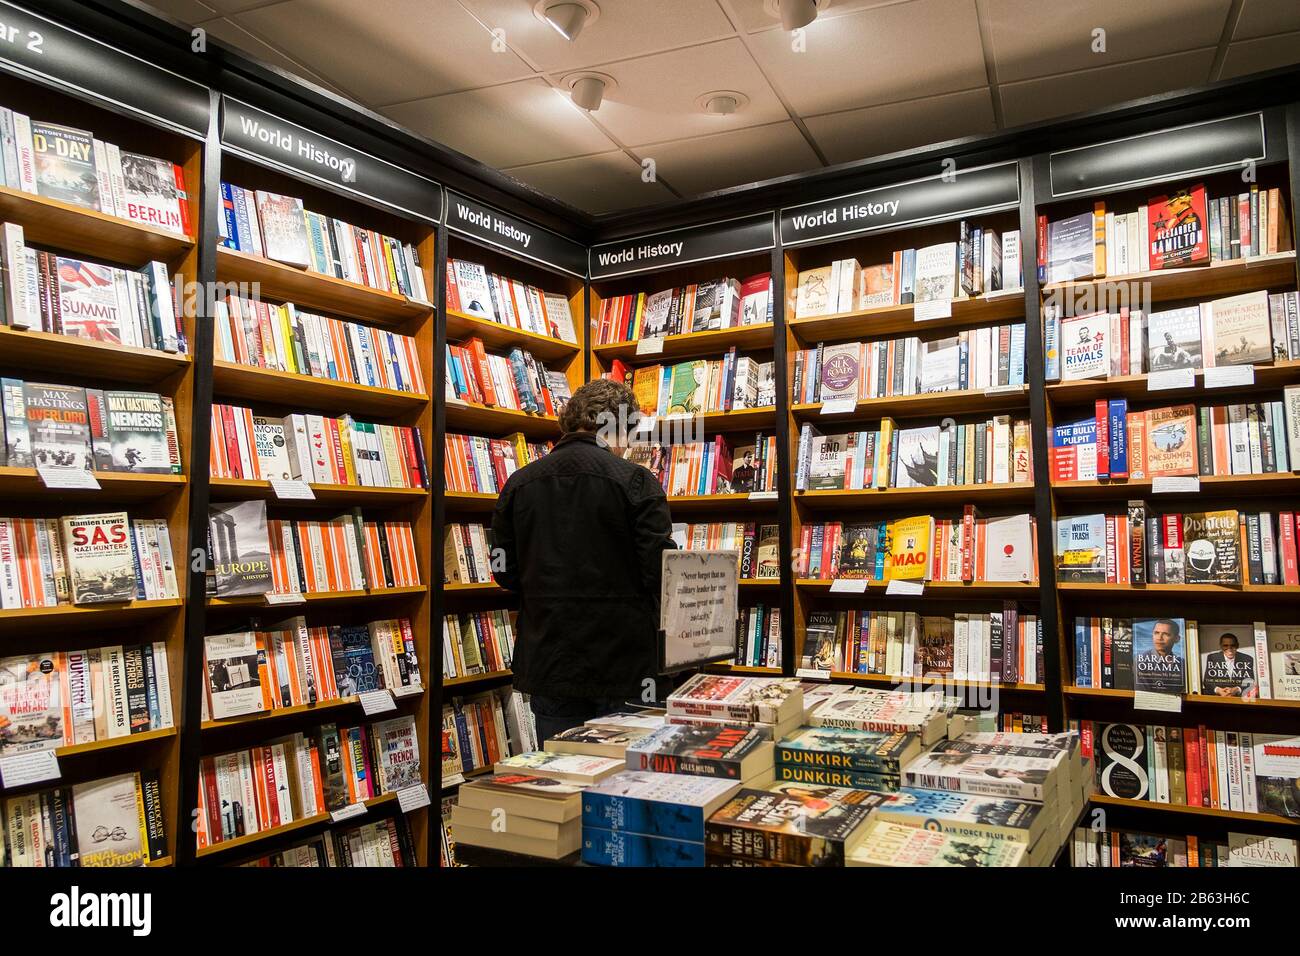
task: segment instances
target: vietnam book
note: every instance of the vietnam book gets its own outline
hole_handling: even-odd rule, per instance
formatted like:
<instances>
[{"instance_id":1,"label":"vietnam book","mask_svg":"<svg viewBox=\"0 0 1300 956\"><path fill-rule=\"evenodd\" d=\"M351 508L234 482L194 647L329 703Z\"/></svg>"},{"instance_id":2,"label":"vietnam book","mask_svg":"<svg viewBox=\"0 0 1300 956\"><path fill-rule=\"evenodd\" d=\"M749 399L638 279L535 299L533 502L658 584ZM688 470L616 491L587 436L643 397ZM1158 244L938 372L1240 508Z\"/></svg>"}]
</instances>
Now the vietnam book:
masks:
<instances>
[{"instance_id":1,"label":"vietnam book","mask_svg":"<svg viewBox=\"0 0 1300 956\"><path fill-rule=\"evenodd\" d=\"M97 211L101 209L101 205L92 136L90 132L70 127L36 121L31 121L31 134L37 190L39 195Z\"/></svg>"},{"instance_id":2,"label":"vietnam book","mask_svg":"<svg viewBox=\"0 0 1300 956\"><path fill-rule=\"evenodd\" d=\"M375 768L384 792L394 792L418 785L422 782L419 746L414 717L407 715L377 722L372 725L372 737L375 750Z\"/></svg>"},{"instance_id":3,"label":"vietnam book","mask_svg":"<svg viewBox=\"0 0 1300 956\"><path fill-rule=\"evenodd\" d=\"M1199 624L1197 634L1200 651L1200 689L1203 694L1241 699L1251 699L1258 695L1256 666L1251 639L1254 628L1250 625L1211 625ZM1242 649L1243 642L1251 649Z\"/></svg>"},{"instance_id":4,"label":"vietnam book","mask_svg":"<svg viewBox=\"0 0 1300 956\"><path fill-rule=\"evenodd\" d=\"M57 256L55 260L58 294L57 310L62 333L71 336L115 344L123 344L122 323L128 317L124 313L116 272L113 267L85 260Z\"/></svg>"},{"instance_id":5,"label":"vietnam book","mask_svg":"<svg viewBox=\"0 0 1300 956\"><path fill-rule=\"evenodd\" d=\"M1138 618L1133 621L1133 658L1134 690L1163 694L1182 695L1186 690L1185 636L1186 622L1181 618Z\"/></svg>"},{"instance_id":6,"label":"vietnam book","mask_svg":"<svg viewBox=\"0 0 1300 956\"><path fill-rule=\"evenodd\" d=\"M1266 626L1269 660L1269 668L1274 699L1300 700L1300 626L1290 625L1270 625Z\"/></svg>"},{"instance_id":7,"label":"vietnam book","mask_svg":"<svg viewBox=\"0 0 1300 956\"><path fill-rule=\"evenodd\" d=\"M153 474L172 474L172 468L167 421L162 397L156 393L106 390L104 394L107 431L111 452L113 470Z\"/></svg>"},{"instance_id":8,"label":"vietnam book","mask_svg":"<svg viewBox=\"0 0 1300 956\"><path fill-rule=\"evenodd\" d=\"M991 582L1018 582L1027 583L1033 581L1033 524L1028 513L1000 516L991 516L985 520L985 533L984 580Z\"/></svg>"},{"instance_id":9,"label":"vietnam book","mask_svg":"<svg viewBox=\"0 0 1300 956\"><path fill-rule=\"evenodd\" d=\"M928 580L930 571L930 550L934 527L934 518L924 515L890 521L888 527L888 549L886 557L885 580Z\"/></svg>"},{"instance_id":10,"label":"vietnam book","mask_svg":"<svg viewBox=\"0 0 1300 956\"><path fill-rule=\"evenodd\" d=\"M766 773L769 780L773 764L772 741L764 739L758 731L735 727L716 727L669 724L627 748L626 754L627 768L634 770L689 774L744 782Z\"/></svg>"},{"instance_id":11,"label":"vietnam book","mask_svg":"<svg viewBox=\"0 0 1300 956\"><path fill-rule=\"evenodd\" d=\"M1216 367L1270 362L1273 357L1272 337L1268 295L1265 290L1210 301L1201 305L1203 327L1209 330L1208 348L1212 348L1212 365Z\"/></svg>"},{"instance_id":12,"label":"vietnam book","mask_svg":"<svg viewBox=\"0 0 1300 956\"><path fill-rule=\"evenodd\" d=\"M60 520L69 577L71 598L74 604L86 604L130 601L137 596L136 566L127 513L115 512L93 515L65 516Z\"/></svg>"},{"instance_id":13,"label":"vietnam book","mask_svg":"<svg viewBox=\"0 0 1300 956\"><path fill-rule=\"evenodd\" d=\"M22 388L28 438L35 467L50 467L93 471L94 463L88 408L85 390L79 387L26 382Z\"/></svg>"},{"instance_id":14,"label":"vietnam book","mask_svg":"<svg viewBox=\"0 0 1300 956\"><path fill-rule=\"evenodd\" d=\"M494 766L494 773L499 776L505 774L524 774L528 776L549 778L563 783L591 785L627 768L626 761L610 758L556 753L541 751L533 751L502 758Z\"/></svg>"},{"instance_id":15,"label":"vietnam book","mask_svg":"<svg viewBox=\"0 0 1300 956\"><path fill-rule=\"evenodd\" d=\"M651 731L643 730L602 728L583 725L566 730L543 742L543 749L551 752L620 758L625 757L627 748L648 736Z\"/></svg>"},{"instance_id":16,"label":"vietnam book","mask_svg":"<svg viewBox=\"0 0 1300 956\"><path fill-rule=\"evenodd\" d=\"M890 733L826 727L804 727L777 742L775 760L781 764L819 769L847 770L879 774L897 774L903 766L921 752L920 736L909 733Z\"/></svg>"},{"instance_id":17,"label":"vietnam book","mask_svg":"<svg viewBox=\"0 0 1300 956\"><path fill-rule=\"evenodd\" d=\"M705 825L706 843L709 852L732 858L752 859L806 866L840 866L862 838L871 812L885 798L855 804L826 800L808 801L793 794L744 788L713 814Z\"/></svg>"},{"instance_id":18,"label":"vietnam book","mask_svg":"<svg viewBox=\"0 0 1300 956\"><path fill-rule=\"evenodd\" d=\"M1198 474L1196 412L1196 406L1191 404L1151 409L1146 412L1146 474L1151 478L1166 476L1186 476Z\"/></svg>"},{"instance_id":19,"label":"vietnam book","mask_svg":"<svg viewBox=\"0 0 1300 956\"><path fill-rule=\"evenodd\" d=\"M941 243L916 250L915 281L915 302L951 300L957 296L957 243Z\"/></svg>"},{"instance_id":20,"label":"vietnam book","mask_svg":"<svg viewBox=\"0 0 1300 956\"><path fill-rule=\"evenodd\" d=\"M803 693L799 682L791 678L745 677L726 675L697 674L668 696L667 701L667 715L726 717L741 721L779 724L803 712Z\"/></svg>"},{"instance_id":21,"label":"vietnam book","mask_svg":"<svg viewBox=\"0 0 1300 956\"><path fill-rule=\"evenodd\" d=\"M0 660L0 756L55 749L64 745L68 730L67 724L68 702L63 699L62 654L9 657Z\"/></svg>"},{"instance_id":22,"label":"vietnam book","mask_svg":"<svg viewBox=\"0 0 1300 956\"><path fill-rule=\"evenodd\" d=\"M273 587L270 560L270 547L267 526L266 502L254 501L213 504L209 506L209 551L214 571L217 597L225 597L268 593Z\"/></svg>"},{"instance_id":23,"label":"vietnam book","mask_svg":"<svg viewBox=\"0 0 1300 956\"><path fill-rule=\"evenodd\" d=\"M582 826L610 829L671 839L704 842L704 822L739 790L740 784L735 781L680 774L624 770L584 790L582 797Z\"/></svg>"},{"instance_id":24,"label":"vietnam book","mask_svg":"<svg viewBox=\"0 0 1300 956\"><path fill-rule=\"evenodd\" d=\"M897 431L897 470L894 487L900 488L933 487L940 484L938 472L940 429L938 425L911 428L902 428Z\"/></svg>"},{"instance_id":25,"label":"vietnam book","mask_svg":"<svg viewBox=\"0 0 1300 956\"><path fill-rule=\"evenodd\" d=\"M1017 867L1025 865L1026 845L1020 842L994 839L980 835L962 835L935 828L919 828L898 822L881 819L872 822L863 839L846 860L846 867L903 867L926 868L963 867Z\"/></svg>"},{"instance_id":26,"label":"vietnam book","mask_svg":"<svg viewBox=\"0 0 1300 956\"><path fill-rule=\"evenodd\" d=\"M205 667L207 676L208 710L211 719L220 720L262 712L266 709L265 690L262 685L262 669L266 663L264 650L259 649L256 631L245 631L226 634L209 635L204 638Z\"/></svg>"},{"instance_id":27,"label":"vietnam book","mask_svg":"<svg viewBox=\"0 0 1300 956\"><path fill-rule=\"evenodd\" d=\"M184 205L189 199L182 192L183 183L178 181L179 168L169 160L122 151L120 155L125 218L137 223L184 235L188 216Z\"/></svg>"},{"instance_id":28,"label":"vietnam book","mask_svg":"<svg viewBox=\"0 0 1300 956\"><path fill-rule=\"evenodd\" d=\"M1150 243L1148 253L1151 270L1159 270L1209 264L1210 258L1206 191L1204 185L1199 184L1188 189L1151 199L1147 203L1147 230Z\"/></svg>"},{"instance_id":29,"label":"vietnam book","mask_svg":"<svg viewBox=\"0 0 1300 956\"><path fill-rule=\"evenodd\" d=\"M133 867L146 865L148 854L148 834L144 812L144 797L138 773L128 773L113 777L74 785L72 789L72 805L80 867Z\"/></svg>"},{"instance_id":30,"label":"vietnam book","mask_svg":"<svg viewBox=\"0 0 1300 956\"><path fill-rule=\"evenodd\" d=\"M1111 368L1110 318L1105 313L1100 313L1064 319L1061 324L1060 345L1062 356L1061 381L1070 381L1109 376Z\"/></svg>"},{"instance_id":31,"label":"vietnam book","mask_svg":"<svg viewBox=\"0 0 1300 956\"><path fill-rule=\"evenodd\" d=\"M1216 511L1201 513L1188 513L1183 515L1183 536L1185 553L1184 568L1184 583L1242 584L1242 567L1240 524L1237 511Z\"/></svg>"},{"instance_id":32,"label":"vietnam book","mask_svg":"<svg viewBox=\"0 0 1300 956\"><path fill-rule=\"evenodd\" d=\"M1202 368L1201 317L1199 307L1193 306L1149 313L1147 320L1147 373L1186 368L1197 369Z\"/></svg>"},{"instance_id":33,"label":"vietnam book","mask_svg":"<svg viewBox=\"0 0 1300 956\"><path fill-rule=\"evenodd\" d=\"M1101 725L1094 744L1098 770L1098 786L1100 791L1107 796L1133 800L1143 800L1148 798L1150 781L1148 775L1149 758L1146 752L1146 736L1144 727L1132 724L1117 723Z\"/></svg>"},{"instance_id":34,"label":"vietnam book","mask_svg":"<svg viewBox=\"0 0 1300 956\"><path fill-rule=\"evenodd\" d=\"M256 212L261 230L263 246L262 254L267 258L300 268L308 268L311 263L310 247L303 204L300 199L257 189L256 194Z\"/></svg>"},{"instance_id":35,"label":"vietnam book","mask_svg":"<svg viewBox=\"0 0 1300 956\"><path fill-rule=\"evenodd\" d=\"M823 349L820 373L820 397L822 402L839 401L857 401L859 393L861 343L843 343L835 345L828 345Z\"/></svg>"},{"instance_id":36,"label":"vietnam book","mask_svg":"<svg viewBox=\"0 0 1300 956\"><path fill-rule=\"evenodd\" d=\"M1033 848L1047 828L1049 817L1041 804L1021 800L996 798L934 790L903 788L889 797L875 812L874 818L907 826L949 833L955 836L977 836L1020 842L1027 848Z\"/></svg>"}]
</instances>

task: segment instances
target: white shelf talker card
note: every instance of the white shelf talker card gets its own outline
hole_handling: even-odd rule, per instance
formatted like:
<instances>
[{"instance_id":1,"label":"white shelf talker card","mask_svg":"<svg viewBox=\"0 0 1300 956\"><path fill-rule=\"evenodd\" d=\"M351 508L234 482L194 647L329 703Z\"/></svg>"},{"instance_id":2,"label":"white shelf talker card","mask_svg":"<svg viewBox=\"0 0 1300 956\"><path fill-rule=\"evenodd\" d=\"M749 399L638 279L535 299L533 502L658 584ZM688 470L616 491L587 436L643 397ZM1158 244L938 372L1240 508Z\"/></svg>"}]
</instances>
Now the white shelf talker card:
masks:
<instances>
[{"instance_id":1,"label":"white shelf talker card","mask_svg":"<svg viewBox=\"0 0 1300 956\"><path fill-rule=\"evenodd\" d=\"M331 813L331 820L336 823L366 814L367 808L364 803L352 803Z\"/></svg>"},{"instance_id":2,"label":"white shelf talker card","mask_svg":"<svg viewBox=\"0 0 1300 956\"><path fill-rule=\"evenodd\" d=\"M829 681L831 677L831 673L827 671L809 668L798 668L795 675L800 678L824 681Z\"/></svg>"},{"instance_id":3,"label":"white shelf talker card","mask_svg":"<svg viewBox=\"0 0 1300 956\"><path fill-rule=\"evenodd\" d=\"M1147 378L1147 392L1177 389L1189 389L1195 386L1195 370L1190 367L1185 368L1169 369L1148 373Z\"/></svg>"},{"instance_id":4,"label":"white shelf talker card","mask_svg":"<svg viewBox=\"0 0 1300 956\"><path fill-rule=\"evenodd\" d=\"M62 489L101 490L101 486L93 472L84 469L66 468L47 466L39 466L37 470L43 485L48 489Z\"/></svg>"},{"instance_id":5,"label":"white shelf talker card","mask_svg":"<svg viewBox=\"0 0 1300 956\"><path fill-rule=\"evenodd\" d=\"M1183 699L1181 695L1140 690L1135 690L1133 701L1135 710L1158 711L1172 713L1181 713Z\"/></svg>"},{"instance_id":6,"label":"white shelf talker card","mask_svg":"<svg viewBox=\"0 0 1300 956\"><path fill-rule=\"evenodd\" d=\"M926 321L949 318L952 316L952 300L933 300L914 304L914 321Z\"/></svg>"},{"instance_id":7,"label":"white shelf talker card","mask_svg":"<svg viewBox=\"0 0 1300 956\"><path fill-rule=\"evenodd\" d=\"M413 696L423 695L424 689L421 684L410 684L408 685L392 688L389 691L394 698L403 698Z\"/></svg>"},{"instance_id":8,"label":"white shelf talker card","mask_svg":"<svg viewBox=\"0 0 1300 956\"><path fill-rule=\"evenodd\" d=\"M300 479L287 479L271 478L270 484L278 499L293 500L315 500L315 493L308 483Z\"/></svg>"},{"instance_id":9,"label":"white shelf talker card","mask_svg":"<svg viewBox=\"0 0 1300 956\"><path fill-rule=\"evenodd\" d=\"M0 758L0 781L5 789L60 779L61 773L54 749L13 755Z\"/></svg>"},{"instance_id":10,"label":"white shelf talker card","mask_svg":"<svg viewBox=\"0 0 1300 956\"><path fill-rule=\"evenodd\" d=\"M753 491L748 494L748 500L766 501L767 500L777 500L779 496L779 492L775 490L769 491Z\"/></svg>"},{"instance_id":11,"label":"white shelf talker card","mask_svg":"<svg viewBox=\"0 0 1300 956\"><path fill-rule=\"evenodd\" d=\"M1249 386L1253 385L1255 380L1255 370L1253 365L1244 364L1210 368L1204 369L1204 384L1207 389Z\"/></svg>"},{"instance_id":12,"label":"white shelf talker card","mask_svg":"<svg viewBox=\"0 0 1300 956\"><path fill-rule=\"evenodd\" d=\"M1177 494L1194 494L1200 492L1200 483L1199 476L1158 476L1152 479L1152 494L1172 493Z\"/></svg>"},{"instance_id":13,"label":"white shelf talker card","mask_svg":"<svg viewBox=\"0 0 1300 956\"><path fill-rule=\"evenodd\" d=\"M396 704L392 694L386 689L381 689L360 693L357 697L363 711L367 716L395 710Z\"/></svg>"},{"instance_id":14,"label":"white shelf talker card","mask_svg":"<svg viewBox=\"0 0 1300 956\"><path fill-rule=\"evenodd\" d=\"M924 581L902 580L896 579L888 582L885 592L887 596L921 596L924 592Z\"/></svg>"},{"instance_id":15,"label":"white shelf talker card","mask_svg":"<svg viewBox=\"0 0 1300 956\"><path fill-rule=\"evenodd\" d=\"M823 416L852 413L856 410L857 400L852 398L841 398L828 401L822 403L820 414Z\"/></svg>"},{"instance_id":16,"label":"white shelf talker card","mask_svg":"<svg viewBox=\"0 0 1300 956\"><path fill-rule=\"evenodd\" d=\"M664 340L661 336L660 337L644 338L639 340L636 347L636 356L648 355L661 354L664 348Z\"/></svg>"},{"instance_id":17,"label":"white shelf talker card","mask_svg":"<svg viewBox=\"0 0 1300 956\"><path fill-rule=\"evenodd\" d=\"M426 784L419 783L396 791L397 799L402 812L407 813L430 805L430 796Z\"/></svg>"},{"instance_id":18,"label":"white shelf talker card","mask_svg":"<svg viewBox=\"0 0 1300 956\"><path fill-rule=\"evenodd\" d=\"M844 579L842 578L833 580L830 587L830 593L852 593L861 594L866 592L868 583L866 579Z\"/></svg>"},{"instance_id":19,"label":"white shelf talker card","mask_svg":"<svg viewBox=\"0 0 1300 956\"><path fill-rule=\"evenodd\" d=\"M269 592L265 594L266 603L269 605L292 605L305 603L305 596L300 592L275 593Z\"/></svg>"},{"instance_id":20,"label":"white shelf talker card","mask_svg":"<svg viewBox=\"0 0 1300 956\"><path fill-rule=\"evenodd\" d=\"M1021 384L1010 384L986 388L983 395L990 396L994 396L1004 394L1018 394L1022 393L1026 390L1026 386Z\"/></svg>"}]
</instances>

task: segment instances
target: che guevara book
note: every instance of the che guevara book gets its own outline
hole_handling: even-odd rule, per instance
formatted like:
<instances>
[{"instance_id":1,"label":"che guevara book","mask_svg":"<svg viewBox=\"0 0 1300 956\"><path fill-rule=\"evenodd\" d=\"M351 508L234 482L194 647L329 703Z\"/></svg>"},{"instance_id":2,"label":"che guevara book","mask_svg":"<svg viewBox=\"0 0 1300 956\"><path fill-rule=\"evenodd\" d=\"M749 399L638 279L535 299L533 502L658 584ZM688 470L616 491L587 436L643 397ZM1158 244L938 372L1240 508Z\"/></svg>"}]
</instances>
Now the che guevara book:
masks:
<instances>
[{"instance_id":1,"label":"che guevara book","mask_svg":"<svg viewBox=\"0 0 1300 956\"><path fill-rule=\"evenodd\" d=\"M209 552L215 575L216 594L221 597L266 593L273 588L267 523L266 502L258 501L216 503L209 506Z\"/></svg>"},{"instance_id":2,"label":"che guevara book","mask_svg":"<svg viewBox=\"0 0 1300 956\"><path fill-rule=\"evenodd\" d=\"M73 604L124 602L134 599L137 593L136 566L128 517L124 511L90 515L66 516L60 520L68 569Z\"/></svg>"}]
</instances>

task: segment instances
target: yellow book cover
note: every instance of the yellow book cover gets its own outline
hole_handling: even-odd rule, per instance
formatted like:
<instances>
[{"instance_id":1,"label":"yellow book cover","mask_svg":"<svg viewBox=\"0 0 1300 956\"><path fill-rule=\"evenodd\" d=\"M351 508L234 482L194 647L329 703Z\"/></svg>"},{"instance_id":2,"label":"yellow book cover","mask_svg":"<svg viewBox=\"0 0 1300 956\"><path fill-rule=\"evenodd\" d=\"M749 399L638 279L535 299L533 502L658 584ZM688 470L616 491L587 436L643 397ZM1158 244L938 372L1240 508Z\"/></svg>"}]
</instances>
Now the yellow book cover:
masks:
<instances>
[{"instance_id":1,"label":"yellow book cover","mask_svg":"<svg viewBox=\"0 0 1300 956\"><path fill-rule=\"evenodd\" d=\"M917 516L890 522L888 526L889 546L885 580L925 580L928 576L930 565L930 550L933 533L933 518L929 516Z\"/></svg>"},{"instance_id":2,"label":"yellow book cover","mask_svg":"<svg viewBox=\"0 0 1300 956\"><path fill-rule=\"evenodd\" d=\"M289 320L291 305L276 306L277 321L279 322L285 350L284 363L287 370L297 374L304 374L297 364L297 358L294 346L295 339L292 325Z\"/></svg>"},{"instance_id":3,"label":"yellow book cover","mask_svg":"<svg viewBox=\"0 0 1300 956\"><path fill-rule=\"evenodd\" d=\"M1153 409L1147 411L1146 434L1146 469L1148 477L1198 475L1196 406L1191 404Z\"/></svg>"},{"instance_id":4,"label":"yellow book cover","mask_svg":"<svg viewBox=\"0 0 1300 956\"><path fill-rule=\"evenodd\" d=\"M345 416L339 420L339 426L338 430L347 484L354 485L358 484L353 455L354 445L352 431L355 426L350 416Z\"/></svg>"},{"instance_id":5,"label":"yellow book cover","mask_svg":"<svg viewBox=\"0 0 1300 956\"><path fill-rule=\"evenodd\" d=\"M520 468L529 463L529 458L527 444L527 439L522 432L516 432L505 436L505 440L511 443L515 450L516 466Z\"/></svg>"},{"instance_id":6,"label":"yellow book cover","mask_svg":"<svg viewBox=\"0 0 1300 956\"><path fill-rule=\"evenodd\" d=\"M876 450L876 459L874 465L874 485L878 488L886 488L891 484L890 475L891 449L895 427L895 423L892 418L884 417L881 421Z\"/></svg>"},{"instance_id":7,"label":"yellow book cover","mask_svg":"<svg viewBox=\"0 0 1300 956\"><path fill-rule=\"evenodd\" d=\"M633 377L633 389L641 414L648 416L656 416L658 408L660 383L662 376L662 366L657 365L636 368Z\"/></svg>"}]
</instances>

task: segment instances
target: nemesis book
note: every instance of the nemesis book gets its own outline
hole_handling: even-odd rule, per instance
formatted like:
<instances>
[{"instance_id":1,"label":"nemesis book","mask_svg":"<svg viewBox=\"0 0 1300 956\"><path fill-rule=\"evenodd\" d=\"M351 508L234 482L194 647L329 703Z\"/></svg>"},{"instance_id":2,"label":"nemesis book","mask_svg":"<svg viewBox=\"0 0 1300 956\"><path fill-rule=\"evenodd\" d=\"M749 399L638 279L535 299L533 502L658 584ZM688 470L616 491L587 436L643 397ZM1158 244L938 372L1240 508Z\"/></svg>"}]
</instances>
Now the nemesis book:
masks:
<instances>
[{"instance_id":1,"label":"nemesis book","mask_svg":"<svg viewBox=\"0 0 1300 956\"><path fill-rule=\"evenodd\" d=\"M172 470L166 415L162 397L156 393L144 392L105 391L106 424L114 470L154 474L171 474Z\"/></svg>"}]
</instances>

